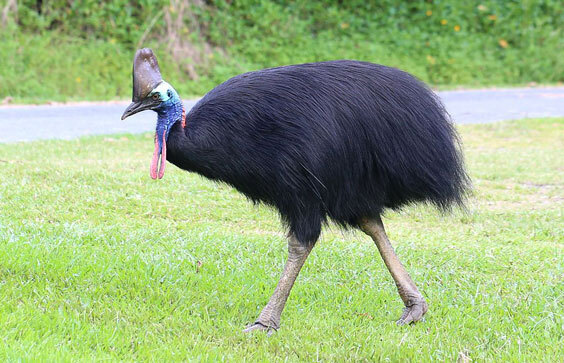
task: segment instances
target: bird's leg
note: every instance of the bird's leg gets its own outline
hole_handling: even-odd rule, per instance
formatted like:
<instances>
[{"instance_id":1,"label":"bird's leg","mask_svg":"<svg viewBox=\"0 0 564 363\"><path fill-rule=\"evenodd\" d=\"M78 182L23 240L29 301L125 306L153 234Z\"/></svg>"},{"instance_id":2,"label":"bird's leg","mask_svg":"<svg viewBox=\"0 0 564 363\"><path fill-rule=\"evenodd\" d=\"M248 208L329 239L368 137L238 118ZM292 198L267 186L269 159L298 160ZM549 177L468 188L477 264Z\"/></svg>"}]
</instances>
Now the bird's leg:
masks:
<instances>
[{"instance_id":1,"label":"bird's leg","mask_svg":"<svg viewBox=\"0 0 564 363\"><path fill-rule=\"evenodd\" d=\"M247 327L243 332L249 332L255 330L264 330L268 331L269 335L280 327L280 317L293 285L299 273L313 246L307 246L301 243L291 234L288 241L288 258L281 277L275 290L268 303L263 309L258 318L255 322Z\"/></svg>"},{"instance_id":2,"label":"bird's leg","mask_svg":"<svg viewBox=\"0 0 564 363\"><path fill-rule=\"evenodd\" d=\"M384 261L396 284L399 294L405 305L404 312L396 324L403 325L418 321L428 311L428 306L415 284L402 264L396 254L387 236L381 219L379 217L372 219L362 219L360 223L361 229L373 239Z\"/></svg>"}]
</instances>

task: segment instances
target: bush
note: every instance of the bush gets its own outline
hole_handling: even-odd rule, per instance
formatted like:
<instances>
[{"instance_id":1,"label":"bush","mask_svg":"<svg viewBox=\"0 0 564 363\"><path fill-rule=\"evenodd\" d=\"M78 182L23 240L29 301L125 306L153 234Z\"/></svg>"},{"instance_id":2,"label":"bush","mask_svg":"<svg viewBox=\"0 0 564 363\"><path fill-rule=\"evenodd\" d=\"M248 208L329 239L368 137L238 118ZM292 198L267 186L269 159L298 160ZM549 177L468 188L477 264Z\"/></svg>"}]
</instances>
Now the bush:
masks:
<instances>
[{"instance_id":1,"label":"bush","mask_svg":"<svg viewBox=\"0 0 564 363\"><path fill-rule=\"evenodd\" d=\"M90 0L71 1L57 0L47 2L26 0L18 2L17 11L11 14L12 22L1 31L4 66L0 73L2 85L0 96L47 99L90 98L103 99L129 96L131 58L136 47L149 46L156 48L164 74L184 96L203 93L231 76L245 71L286 64L344 58L364 60L402 68L435 85L468 85L472 86L527 83L531 81L549 83L564 81L564 6L561 0L519 1L493 0L479 2L386 0L377 2L354 0L299 1L264 0L144 0L140 1L112 0L101 2Z\"/></svg>"}]
</instances>

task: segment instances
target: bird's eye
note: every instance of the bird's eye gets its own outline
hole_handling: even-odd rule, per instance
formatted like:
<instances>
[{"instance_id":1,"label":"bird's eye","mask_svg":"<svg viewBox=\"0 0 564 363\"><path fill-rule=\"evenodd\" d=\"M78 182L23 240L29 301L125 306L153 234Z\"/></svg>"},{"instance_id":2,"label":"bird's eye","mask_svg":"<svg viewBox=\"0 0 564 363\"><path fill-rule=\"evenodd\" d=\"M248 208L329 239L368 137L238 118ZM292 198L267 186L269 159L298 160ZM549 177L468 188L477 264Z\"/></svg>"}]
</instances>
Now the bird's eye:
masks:
<instances>
[{"instance_id":1,"label":"bird's eye","mask_svg":"<svg viewBox=\"0 0 564 363\"><path fill-rule=\"evenodd\" d=\"M159 95L160 94L157 93L153 94L152 99L156 101L160 100L159 99Z\"/></svg>"}]
</instances>

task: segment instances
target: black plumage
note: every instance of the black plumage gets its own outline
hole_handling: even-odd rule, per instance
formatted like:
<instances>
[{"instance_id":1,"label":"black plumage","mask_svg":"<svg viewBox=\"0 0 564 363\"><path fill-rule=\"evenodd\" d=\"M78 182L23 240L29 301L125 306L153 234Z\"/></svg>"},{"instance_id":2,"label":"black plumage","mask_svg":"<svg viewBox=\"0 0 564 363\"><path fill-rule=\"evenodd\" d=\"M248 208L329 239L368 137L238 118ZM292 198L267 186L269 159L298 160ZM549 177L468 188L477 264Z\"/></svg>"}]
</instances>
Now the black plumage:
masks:
<instances>
[{"instance_id":1,"label":"black plumage","mask_svg":"<svg viewBox=\"0 0 564 363\"><path fill-rule=\"evenodd\" d=\"M211 179L227 182L255 202L262 202L277 208L292 234L302 243L311 245L317 240L323 224L330 219L345 227L358 227L362 218L378 217L387 208L396 209L413 202L429 202L444 210L462 202L469 183L465 171L456 132L443 106L434 93L413 76L397 69L365 62L342 60L280 67L242 74L228 80L205 95L186 116L186 128L178 122L173 125L167 143L168 149L167 160L181 168L199 173Z\"/></svg>"},{"instance_id":2,"label":"black plumage","mask_svg":"<svg viewBox=\"0 0 564 363\"><path fill-rule=\"evenodd\" d=\"M428 309L427 303L395 253L379 217L386 208L396 209L414 202L431 203L443 210L462 203L469 183L464 167L456 132L444 108L432 91L411 75L393 68L358 61L334 61L281 67L243 74L228 80L205 95L184 118L181 100L174 88L162 80L156 59L151 49L140 49L134 57L133 81L133 101L124 112L122 119L141 111L151 109L158 113L154 153L151 165L151 177L162 178L165 159L184 169L197 172L211 179L228 183L254 201L271 205L278 210L289 230L288 257L282 276L272 296L256 320L245 331L278 329L283 309L295 280L319 236L323 223L332 220L344 227L357 227L372 237L396 284L405 309L397 323L406 324L420 320Z\"/></svg>"}]
</instances>

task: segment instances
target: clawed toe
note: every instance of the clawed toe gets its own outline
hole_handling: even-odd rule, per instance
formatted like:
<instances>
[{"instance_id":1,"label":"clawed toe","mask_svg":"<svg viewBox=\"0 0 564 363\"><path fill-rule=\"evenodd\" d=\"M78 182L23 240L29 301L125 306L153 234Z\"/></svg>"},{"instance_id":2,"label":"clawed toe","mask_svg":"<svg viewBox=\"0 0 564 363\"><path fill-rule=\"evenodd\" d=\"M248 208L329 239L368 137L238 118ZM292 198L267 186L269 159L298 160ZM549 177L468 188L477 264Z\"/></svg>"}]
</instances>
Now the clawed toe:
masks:
<instances>
[{"instance_id":1,"label":"clawed toe","mask_svg":"<svg viewBox=\"0 0 564 363\"><path fill-rule=\"evenodd\" d=\"M427 311L428 307L427 303L423 300L421 300L409 306L404 308L403 314L397 322L397 325L405 325L409 324L414 323L420 320Z\"/></svg>"},{"instance_id":2,"label":"clawed toe","mask_svg":"<svg viewBox=\"0 0 564 363\"><path fill-rule=\"evenodd\" d=\"M270 336L276 332L276 328L268 326L259 322L255 322L255 323L249 325L242 331L245 333L249 333L256 330L265 331L266 331L267 336Z\"/></svg>"}]
</instances>

